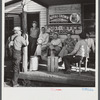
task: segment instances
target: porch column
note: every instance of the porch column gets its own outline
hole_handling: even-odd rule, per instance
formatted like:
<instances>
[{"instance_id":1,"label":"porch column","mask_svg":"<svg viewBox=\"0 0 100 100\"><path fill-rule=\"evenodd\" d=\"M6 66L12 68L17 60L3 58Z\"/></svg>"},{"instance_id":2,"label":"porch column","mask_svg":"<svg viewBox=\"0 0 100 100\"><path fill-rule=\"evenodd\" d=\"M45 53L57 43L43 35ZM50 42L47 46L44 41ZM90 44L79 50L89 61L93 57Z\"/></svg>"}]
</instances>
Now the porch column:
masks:
<instances>
[{"instance_id":1,"label":"porch column","mask_svg":"<svg viewBox=\"0 0 100 100\"><path fill-rule=\"evenodd\" d=\"M27 33L27 13L25 8L27 8L25 6L27 5L24 4L25 0L22 0L22 24L23 36ZM27 46L23 48L23 52L22 63L23 71L26 72L27 72L28 68L28 47Z\"/></svg>"}]
</instances>

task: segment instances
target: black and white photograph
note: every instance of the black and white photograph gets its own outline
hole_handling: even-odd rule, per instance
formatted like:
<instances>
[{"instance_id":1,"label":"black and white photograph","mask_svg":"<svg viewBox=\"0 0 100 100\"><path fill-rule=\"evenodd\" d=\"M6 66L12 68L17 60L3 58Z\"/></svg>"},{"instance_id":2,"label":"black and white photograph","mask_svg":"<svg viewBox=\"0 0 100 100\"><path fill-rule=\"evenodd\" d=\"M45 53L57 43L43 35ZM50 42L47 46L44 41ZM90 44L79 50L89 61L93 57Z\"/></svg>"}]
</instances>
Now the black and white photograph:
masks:
<instances>
[{"instance_id":1,"label":"black and white photograph","mask_svg":"<svg viewBox=\"0 0 100 100\"><path fill-rule=\"evenodd\" d=\"M3 0L4 7L3 12L4 17L3 20L4 21L3 26L3 37L2 41L3 45L3 63L4 61L3 70L3 88L16 89L24 88L37 89L50 88L54 92L63 91L63 89L81 88L81 91L92 92L96 92L98 86L97 81L98 74L97 57L97 48L98 38L97 40L98 35L97 26L98 28L97 19L97 10L96 6L98 0ZM97 93L94 93L95 96L94 99L91 97L94 95L87 97L90 98L85 100L96 100ZM50 98L49 100L54 100ZM68 100L72 100L75 98L71 99ZM62 98L66 100L68 99ZM60 100L62 99L57 99ZM79 100L81 99L76 99Z\"/></svg>"},{"instance_id":2,"label":"black and white photograph","mask_svg":"<svg viewBox=\"0 0 100 100\"><path fill-rule=\"evenodd\" d=\"M95 87L95 78L96 68L95 64L96 44L95 27L96 29L96 13L95 4L96 4L95 0L76 0L74 4L74 0L57 0L54 2L47 0L42 0L40 3L40 0L5 0L4 19L4 56L4 87Z\"/></svg>"}]
</instances>

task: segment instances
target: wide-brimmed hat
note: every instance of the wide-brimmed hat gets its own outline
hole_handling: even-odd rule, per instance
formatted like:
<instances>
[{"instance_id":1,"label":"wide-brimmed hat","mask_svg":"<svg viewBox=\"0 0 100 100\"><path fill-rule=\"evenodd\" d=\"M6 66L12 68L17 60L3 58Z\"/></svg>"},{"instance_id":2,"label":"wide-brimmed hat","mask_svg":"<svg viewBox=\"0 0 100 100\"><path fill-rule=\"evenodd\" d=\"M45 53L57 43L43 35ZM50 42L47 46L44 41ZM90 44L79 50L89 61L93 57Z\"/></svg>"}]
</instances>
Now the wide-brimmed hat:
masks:
<instances>
[{"instance_id":1,"label":"wide-brimmed hat","mask_svg":"<svg viewBox=\"0 0 100 100\"><path fill-rule=\"evenodd\" d=\"M14 27L13 31L22 31L21 28L22 27Z\"/></svg>"},{"instance_id":2,"label":"wide-brimmed hat","mask_svg":"<svg viewBox=\"0 0 100 100\"><path fill-rule=\"evenodd\" d=\"M59 36L58 32L54 32L54 36L56 34L58 36Z\"/></svg>"}]
</instances>

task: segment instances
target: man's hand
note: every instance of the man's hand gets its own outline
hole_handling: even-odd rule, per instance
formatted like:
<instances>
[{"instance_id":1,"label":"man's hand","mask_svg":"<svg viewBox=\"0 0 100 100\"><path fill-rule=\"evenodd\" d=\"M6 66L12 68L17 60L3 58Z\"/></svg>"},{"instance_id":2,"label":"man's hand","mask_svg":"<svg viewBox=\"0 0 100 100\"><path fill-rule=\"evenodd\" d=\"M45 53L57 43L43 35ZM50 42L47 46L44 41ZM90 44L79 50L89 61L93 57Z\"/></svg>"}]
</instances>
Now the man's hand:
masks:
<instances>
[{"instance_id":1,"label":"man's hand","mask_svg":"<svg viewBox=\"0 0 100 100\"><path fill-rule=\"evenodd\" d=\"M28 38L28 34L25 34L25 39L28 46L29 43Z\"/></svg>"},{"instance_id":2,"label":"man's hand","mask_svg":"<svg viewBox=\"0 0 100 100\"><path fill-rule=\"evenodd\" d=\"M72 54L67 54L68 56Z\"/></svg>"},{"instance_id":3,"label":"man's hand","mask_svg":"<svg viewBox=\"0 0 100 100\"><path fill-rule=\"evenodd\" d=\"M67 49L68 46L69 45L65 45Z\"/></svg>"},{"instance_id":4,"label":"man's hand","mask_svg":"<svg viewBox=\"0 0 100 100\"><path fill-rule=\"evenodd\" d=\"M37 45L42 45L42 43L37 43Z\"/></svg>"},{"instance_id":5,"label":"man's hand","mask_svg":"<svg viewBox=\"0 0 100 100\"><path fill-rule=\"evenodd\" d=\"M50 49L54 49L54 46L52 45L49 46Z\"/></svg>"},{"instance_id":6,"label":"man's hand","mask_svg":"<svg viewBox=\"0 0 100 100\"><path fill-rule=\"evenodd\" d=\"M52 43L48 43L47 46L50 46L51 44Z\"/></svg>"},{"instance_id":7,"label":"man's hand","mask_svg":"<svg viewBox=\"0 0 100 100\"><path fill-rule=\"evenodd\" d=\"M28 39L28 34L25 34L25 39Z\"/></svg>"}]
</instances>

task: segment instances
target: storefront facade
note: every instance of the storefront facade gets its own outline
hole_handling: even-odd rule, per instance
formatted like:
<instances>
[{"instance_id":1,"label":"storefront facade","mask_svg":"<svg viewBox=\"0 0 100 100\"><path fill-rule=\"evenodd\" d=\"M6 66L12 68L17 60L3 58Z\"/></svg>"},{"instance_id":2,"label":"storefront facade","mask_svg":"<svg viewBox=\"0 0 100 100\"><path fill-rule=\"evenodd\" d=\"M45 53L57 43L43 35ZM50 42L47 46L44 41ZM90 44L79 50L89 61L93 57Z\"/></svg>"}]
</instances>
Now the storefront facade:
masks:
<instances>
[{"instance_id":1,"label":"storefront facade","mask_svg":"<svg viewBox=\"0 0 100 100\"><path fill-rule=\"evenodd\" d=\"M53 33L55 32L59 33L61 40L63 40L66 38L66 34L70 32L72 33L72 36L74 39L79 38L79 34L81 33L84 34L88 31L92 31L91 35L90 33L90 37L95 39L95 3L94 3L89 0L88 1L90 2L86 2L86 0L85 3L83 2L82 3L78 2L73 3L69 2L70 3L64 3L65 0L62 0L63 3L60 4L60 2L57 3L57 0L56 3L52 2L52 0L49 0L51 1L49 5L49 1L48 2L47 6L43 4L43 5L38 2L38 0L34 2L34 0L29 1L31 2L26 3L24 11L22 11L22 7L21 3L23 3L19 0L18 2L15 2L8 5L6 5L5 10L5 43L9 36L13 34L13 32L12 34L13 27L17 26L21 26L23 30L23 26L25 26L23 32L24 35L25 31L25 27L29 35L30 33L30 29L32 26L32 21L36 21L38 22L38 26L41 30L41 27L47 26L48 30L48 33L52 36ZM92 51L91 56L92 60L91 60L93 64L92 63L94 70L95 68L95 55ZM27 62L27 57L24 56L22 57L26 59L22 61L24 62L23 63ZM24 12L25 12L25 16L24 17L22 16ZM28 24L23 24L23 22L24 21ZM28 53L26 50L25 53L23 55ZM48 81L49 74L48 77L46 78ZM40 76L40 79L38 79L42 81ZM49 81L50 81L53 79L51 78ZM39 76L36 76L36 78L39 77ZM46 0L42 0L45 1L46 4ZM26 67L27 69L27 65L26 63ZM84 1L85 0L81 0L82 1ZM23 69L25 67L24 65ZM43 82L45 79L44 77L44 79ZM72 1L74 0L70 0ZM79 0L75 0L77 1ZM92 55L93 53L93 57ZM34 78L33 76L32 78ZM90 61L90 58L89 59ZM94 86L94 83L93 84Z\"/></svg>"},{"instance_id":2,"label":"storefront facade","mask_svg":"<svg viewBox=\"0 0 100 100\"><path fill-rule=\"evenodd\" d=\"M38 23L38 27L40 28L46 25L47 25L51 34L53 33L51 32L57 31L63 38L63 35L67 34L67 32L71 31L73 35L79 35L82 31L84 34L85 30L93 30L93 31L90 37L95 37L95 4L93 3L85 3L69 4L59 5L49 6L48 8L43 6L39 4L34 2L35 1L31 1L26 4L27 10L26 8L27 16L27 27L28 33L31 26L31 22L34 20L36 20ZM19 2L6 6L5 10L6 26L6 31L5 29L6 34L10 34L6 36L8 37L11 33L11 31L14 26L22 26L22 16L21 18L22 11L21 2ZM12 25L10 26L8 25L9 23L8 19L12 20ZM9 33L7 32L10 31ZM16 4L16 8L15 6Z\"/></svg>"},{"instance_id":3,"label":"storefront facade","mask_svg":"<svg viewBox=\"0 0 100 100\"><path fill-rule=\"evenodd\" d=\"M22 9L21 2L17 2L17 3L12 4L5 7L5 21L6 19L5 24L5 31L6 41L8 37L14 33L12 33L13 27L17 26L21 26L22 28ZM32 1L31 1L26 5L27 7L26 11L27 13L27 26L28 34L30 34L29 31L32 26L31 23L32 25L32 21L36 21L38 22L38 26L39 28L47 24L47 8L39 4ZM10 26L9 22L11 22L10 19L12 19L12 23Z\"/></svg>"}]
</instances>

